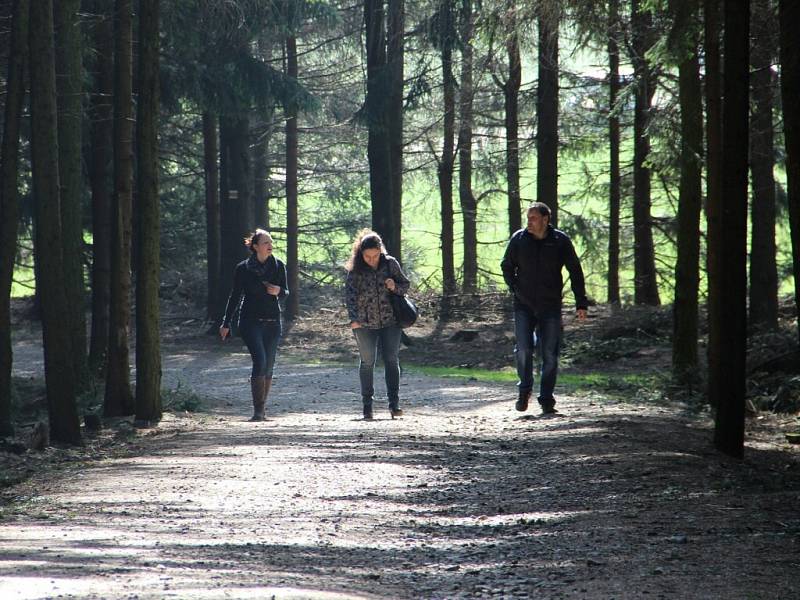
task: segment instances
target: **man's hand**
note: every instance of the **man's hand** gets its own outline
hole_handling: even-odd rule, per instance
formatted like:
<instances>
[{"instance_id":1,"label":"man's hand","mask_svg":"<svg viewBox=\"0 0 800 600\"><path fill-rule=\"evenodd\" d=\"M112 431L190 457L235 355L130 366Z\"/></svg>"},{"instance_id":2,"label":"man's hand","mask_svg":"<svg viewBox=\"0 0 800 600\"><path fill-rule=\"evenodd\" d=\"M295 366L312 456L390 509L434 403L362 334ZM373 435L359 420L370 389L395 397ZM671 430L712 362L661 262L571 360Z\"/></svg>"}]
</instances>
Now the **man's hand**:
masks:
<instances>
[{"instance_id":1,"label":"man's hand","mask_svg":"<svg viewBox=\"0 0 800 600\"><path fill-rule=\"evenodd\" d=\"M281 290L280 286L275 285L264 281L264 285L268 294L270 295L277 296L279 295Z\"/></svg>"},{"instance_id":2,"label":"man's hand","mask_svg":"<svg viewBox=\"0 0 800 600\"><path fill-rule=\"evenodd\" d=\"M222 326L219 329L219 333L220 337L223 341L228 337L230 330L229 328Z\"/></svg>"},{"instance_id":3,"label":"man's hand","mask_svg":"<svg viewBox=\"0 0 800 600\"><path fill-rule=\"evenodd\" d=\"M391 278L387 278L385 281L385 287L390 291L394 292L396 288L396 285L395 281Z\"/></svg>"},{"instance_id":4,"label":"man's hand","mask_svg":"<svg viewBox=\"0 0 800 600\"><path fill-rule=\"evenodd\" d=\"M358 322L354 322L351 322L350 327L351 325L351 329L356 329L361 328L361 324Z\"/></svg>"},{"instance_id":5,"label":"man's hand","mask_svg":"<svg viewBox=\"0 0 800 600\"><path fill-rule=\"evenodd\" d=\"M587 309L577 309L577 317L579 321L585 321L587 317L587 313L588 313Z\"/></svg>"}]
</instances>

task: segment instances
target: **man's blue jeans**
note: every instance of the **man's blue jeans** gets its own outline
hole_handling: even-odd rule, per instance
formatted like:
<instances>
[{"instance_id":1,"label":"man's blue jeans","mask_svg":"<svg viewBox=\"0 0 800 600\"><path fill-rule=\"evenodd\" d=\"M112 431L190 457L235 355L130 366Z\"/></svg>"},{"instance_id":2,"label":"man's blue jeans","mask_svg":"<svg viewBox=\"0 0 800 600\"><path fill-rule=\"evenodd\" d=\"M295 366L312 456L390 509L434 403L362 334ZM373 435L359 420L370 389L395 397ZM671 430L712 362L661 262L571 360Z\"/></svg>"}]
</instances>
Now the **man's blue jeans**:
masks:
<instances>
[{"instance_id":1,"label":"man's blue jeans","mask_svg":"<svg viewBox=\"0 0 800 600\"><path fill-rule=\"evenodd\" d=\"M519 379L518 388L520 393L532 391L533 385L533 359L534 349L538 343L542 361L539 402L544 405L551 405L555 402L553 394L557 376L561 334L561 309L550 309L535 313L525 308L516 308L514 312L516 344L515 349L517 374Z\"/></svg>"},{"instance_id":2,"label":"man's blue jeans","mask_svg":"<svg viewBox=\"0 0 800 600\"><path fill-rule=\"evenodd\" d=\"M282 332L280 321L255 321L240 321L240 333L247 346L252 358L252 377L264 376L269 379L273 377L273 371L278 345Z\"/></svg>"},{"instance_id":3,"label":"man's blue jeans","mask_svg":"<svg viewBox=\"0 0 800 600\"><path fill-rule=\"evenodd\" d=\"M399 399L399 391L400 369L398 356L402 330L395 326L378 329L370 329L362 327L353 330L360 356L359 371L361 394L365 402L371 402L374 395L373 374L376 361L378 341L380 340L382 357L383 357L386 388L390 407L398 409Z\"/></svg>"}]
</instances>

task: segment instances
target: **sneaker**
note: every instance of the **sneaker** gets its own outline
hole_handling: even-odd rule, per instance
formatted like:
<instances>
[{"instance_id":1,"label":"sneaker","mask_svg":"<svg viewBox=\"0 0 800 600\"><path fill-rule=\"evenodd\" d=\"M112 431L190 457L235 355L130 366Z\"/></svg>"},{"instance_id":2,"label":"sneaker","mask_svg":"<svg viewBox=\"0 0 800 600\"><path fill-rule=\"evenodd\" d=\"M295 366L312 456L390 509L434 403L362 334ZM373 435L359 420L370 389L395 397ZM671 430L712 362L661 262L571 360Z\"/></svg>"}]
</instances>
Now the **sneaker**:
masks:
<instances>
[{"instance_id":1,"label":"sneaker","mask_svg":"<svg viewBox=\"0 0 800 600\"><path fill-rule=\"evenodd\" d=\"M558 412L555 408L555 400L551 399L548 401L544 401L539 397L539 403L541 407L541 413L544 415L555 414Z\"/></svg>"},{"instance_id":2,"label":"sneaker","mask_svg":"<svg viewBox=\"0 0 800 600\"><path fill-rule=\"evenodd\" d=\"M516 410L522 412L526 411L528 407L528 404L531 393L531 391L521 391L515 405Z\"/></svg>"}]
</instances>

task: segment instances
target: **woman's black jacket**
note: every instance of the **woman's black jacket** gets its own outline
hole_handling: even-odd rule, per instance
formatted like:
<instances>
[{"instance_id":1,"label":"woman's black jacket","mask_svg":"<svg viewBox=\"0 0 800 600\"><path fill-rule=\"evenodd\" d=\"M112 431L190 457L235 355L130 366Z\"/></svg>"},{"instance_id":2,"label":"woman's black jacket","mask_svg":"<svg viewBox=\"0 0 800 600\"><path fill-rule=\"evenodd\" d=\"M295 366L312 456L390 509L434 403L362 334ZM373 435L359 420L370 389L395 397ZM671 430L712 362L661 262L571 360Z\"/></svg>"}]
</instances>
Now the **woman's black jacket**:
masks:
<instances>
[{"instance_id":1,"label":"woman's black jacket","mask_svg":"<svg viewBox=\"0 0 800 600\"><path fill-rule=\"evenodd\" d=\"M284 263L271 255L264 264L258 263L254 255L240 263L235 267L233 284L228 300L223 320L222 327L230 328L232 319L237 308L241 306L239 313L239 321L256 320L279 320L281 313L279 298L288 295L286 269ZM282 288L278 296L271 295L267 293L264 283L270 283Z\"/></svg>"}]
</instances>

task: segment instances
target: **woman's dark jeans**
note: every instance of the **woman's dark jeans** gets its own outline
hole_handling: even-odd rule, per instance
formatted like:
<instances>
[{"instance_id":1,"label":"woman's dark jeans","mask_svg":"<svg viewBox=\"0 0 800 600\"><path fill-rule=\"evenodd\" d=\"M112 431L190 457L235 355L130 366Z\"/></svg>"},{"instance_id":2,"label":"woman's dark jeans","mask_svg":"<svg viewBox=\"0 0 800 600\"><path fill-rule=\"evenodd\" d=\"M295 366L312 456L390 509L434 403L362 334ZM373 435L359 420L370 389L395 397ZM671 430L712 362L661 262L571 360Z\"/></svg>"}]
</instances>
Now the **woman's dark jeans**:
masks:
<instances>
[{"instance_id":1,"label":"woman's dark jeans","mask_svg":"<svg viewBox=\"0 0 800 600\"><path fill-rule=\"evenodd\" d=\"M535 313L524 308L517 308L514 313L516 345L515 349L517 373L519 378L518 387L520 393L531 391L533 386L533 355L534 347L538 344L541 354L542 361L539 402L544 405L552 406L554 402L553 394L557 376L561 334L561 313L560 309L547 310Z\"/></svg>"},{"instance_id":2,"label":"woman's dark jeans","mask_svg":"<svg viewBox=\"0 0 800 600\"><path fill-rule=\"evenodd\" d=\"M402 330L395 326L378 329L370 329L362 327L353 330L360 356L359 374L362 397L365 403L371 402L374 395L373 374L376 361L378 343L380 339L389 407L398 408L399 402L399 391L400 369L398 355Z\"/></svg>"},{"instance_id":3,"label":"woman's dark jeans","mask_svg":"<svg viewBox=\"0 0 800 600\"><path fill-rule=\"evenodd\" d=\"M273 371L278 345L282 332L280 321L276 320L263 321L259 320L242 320L239 326L241 335L251 355L252 361L252 377L264 376L269 379L273 377Z\"/></svg>"}]
</instances>

